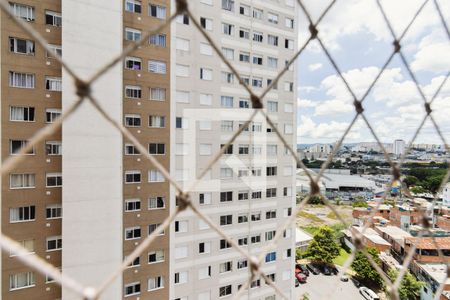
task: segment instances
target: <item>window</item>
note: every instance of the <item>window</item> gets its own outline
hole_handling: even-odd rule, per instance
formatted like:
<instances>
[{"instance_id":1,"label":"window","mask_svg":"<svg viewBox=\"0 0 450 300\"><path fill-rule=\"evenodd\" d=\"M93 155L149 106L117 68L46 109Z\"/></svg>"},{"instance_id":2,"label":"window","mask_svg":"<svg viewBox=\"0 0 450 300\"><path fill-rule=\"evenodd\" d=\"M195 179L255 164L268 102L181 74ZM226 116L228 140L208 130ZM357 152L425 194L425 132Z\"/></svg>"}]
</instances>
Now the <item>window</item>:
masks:
<instances>
[{"instance_id":1,"label":"window","mask_svg":"<svg viewBox=\"0 0 450 300\"><path fill-rule=\"evenodd\" d=\"M289 208L285 208L284 211L284 217L288 217L291 216L292 212L292 208L290 206Z\"/></svg>"},{"instance_id":2,"label":"window","mask_svg":"<svg viewBox=\"0 0 450 300\"><path fill-rule=\"evenodd\" d=\"M129 267L135 267L140 266L140 258L139 256L135 258L128 266Z\"/></svg>"},{"instance_id":3,"label":"window","mask_svg":"<svg viewBox=\"0 0 450 300\"><path fill-rule=\"evenodd\" d=\"M212 69L204 68L200 68L200 79L204 80L208 80L208 81L212 80L212 76L213 72Z\"/></svg>"},{"instance_id":4,"label":"window","mask_svg":"<svg viewBox=\"0 0 450 300\"><path fill-rule=\"evenodd\" d=\"M267 254L265 258L265 262L268 263L272 262L276 260L276 252L271 252Z\"/></svg>"},{"instance_id":5,"label":"window","mask_svg":"<svg viewBox=\"0 0 450 300\"><path fill-rule=\"evenodd\" d=\"M141 181L141 175L140 171L126 171L125 174L125 183L127 184L136 183L140 183Z\"/></svg>"},{"instance_id":6,"label":"window","mask_svg":"<svg viewBox=\"0 0 450 300\"><path fill-rule=\"evenodd\" d=\"M263 83L263 82L262 78L257 77L253 77L252 80L252 85L253 87L257 87L261 88Z\"/></svg>"},{"instance_id":7,"label":"window","mask_svg":"<svg viewBox=\"0 0 450 300\"><path fill-rule=\"evenodd\" d=\"M258 19L262 19L263 15L263 10L255 8L253 10L253 18Z\"/></svg>"},{"instance_id":8,"label":"window","mask_svg":"<svg viewBox=\"0 0 450 300\"><path fill-rule=\"evenodd\" d=\"M151 210L157 209L161 209L165 208L165 197L164 197L158 196L160 197L153 197L149 198L148 209Z\"/></svg>"},{"instance_id":9,"label":"window","mask_svg":"<svg viewBox=\"0 0 450 300\"><path fill-rule=\"evenodd\" d=\"M34 21L35 19L35 11L34 7L22 4L13 3L9 2L11 11L15 16L23 19L27 21Z\"/></svg>"},{"instance_id":10,"label":"window","mask_svg":"<svg viewBox=\"0 0 450 300\"><path fill-rule=\"evenodd\" d=\"M140 0L126 0L125 3L125 11L135 13L141 13L142 11L142 5Z\"/></svg>"},{"instance_id":11,"label":"window","mask_svg":"<svg viewBox=\"0 0 450 300\"><path fill-rule=\"evenodd\" d=\"M278 46L278 36L270 35L269 33L268 38L268 43L269 45Z\"/></svg>"},{"instance_id":12,"label":"window","mask_svg":"<svg viewBox=\"0 0 450 300\"><path fill-rule=\"evenodd\" d=\"M125 155L140 155L140 153L138 149L132 144L125 144Z\"/></svg>"},{"instance_id":13,"label":"window","mask_svg":"<svg viewBox=\"0 0 450 300\"><path fill-rule=\"evenodd\" d=\"M166 35L164 34L154 34L150 36L149 40L149 44L161 47L166 47Z\"/></svg>"},{"instance_id":14,"label":"window","mask_svg":"<svg viewBox=\"0 0 450 300\"><path fill-rule=\"evenodd\" d=\"M220 263L219 266L219 273L223 273L232 271L232 261L226 261L228 262Z\"/></svg>"},{"instance_id":15,"label":"window","mask_svg":"<svg viewBox=\"0 0 450 300\"><path fill-rule=\"evenodd\" d=\"M49 173L47 174L46 175L46 186L47 188L54 187L61 187L62 185L62 174L60 173Z\"/></svg>"},{"instance_id":16,"label":"window","mask_svg":"<svg viewBox=\"0 0 450 300\"><path fill-rule=\"evenodd\" d=\"M211 266L204 266L206 267L199 268L199 272L198 276L200 280L208 278L212 277L211 276Z\"/></svg>"},{"instance_id":17,"label":"window","mask_svg":"<svg viewBox=\"0 0 450 300\"><path fill-rule=\"evenodd\" d=\"M188 247L186 246L178 246L180 247L176 247L174 251L174 257L175 259L179 259L186 258L188 255Z\"/></svg>"},{"instance_id":18,"label":"window","mask_svg":"<svg viewBox=\"0 0 450 300\"><path fill-rule=\"evenodd\" d=\"M28 141L26 140L10 140L10 154L15 155L13 154L18 154L21 150L21 149L26 147L28 143ZM34 146L33 149L32 149L28 152L25 154L30 155L35 154L34 150Z\"/></svg>"},{"instance_id":19,"label":"window","mask_svg":"<svg viewBox=\"0 0 450 300\"><path fill-rule=\"evenodd\" d=\"M141 228L139 227L130 227L125 229L125 240L130 240L137 239L141 238Z\"/></svg>"},{"instance_id":20,"label":"window","mask_svg":"<svg viewBox=\"0 0 450 300\"><path fill-rule=\"evenodd\" d=\"M233 172L232 168L221 168L220 171L220 178L223 179L229 179L233 177Z\"/></svg>"},{"instance_id":21,"label":"window","mask_svg":"<svg viewBox=\"0 0 450 300\"><path fill-rule=\"evenodd\" d=\"M165 117L163 116L149 116L149 127L154 128L164 128L165 126Z\"/></svg>"},{"instance_id":22,"label":"window","mask_svg":"<svg viewBox=\"0 0 450 300\"><path fill-rule=\"evenodd\" d=\"M250 104L248 99L240 99L239 102L239 108L250 108Z\"/></svg>"},{"instance_id":23,"label":"window","mask_svg":"<svg viewBox=\"0 0 450 300\"><path fill-rule=\"evenodd\" d=\"M149 182L164 182L165 180L164 176L163 175L160 171L155 169L156 170L150 170L148 176L149 174Z\"/></svg>"},{"instance_id":24,"label":"window","mask_svg":"<svg viewBox=\"0 0 450 300\"><path fill-rule=\"evenodd\" d=\"M222 30L223 34L231 36L235 35L234 34L234 25L226 23L222 23Z\"/></svg>"},{"instance_id":25,"label":"window","mask_svg":"<svg viewBox=\"0 0 450 300\"><path fill-rule=\"evenodd\" d=\"M266 191L266 197L268 198L272 197L276 197L276 193L277 189L275 188L267 188Z\"/></svg>"},{"instance_id":26,"label":"window","mask_svg":"<svg viewBox=\"0 0 450 300\"><path fill-rule=\"evenodd\" d=\"M184 271L180 272L176 272L174 278L174 283L176 284L180 284L187 283L188 279L188 273L187 271Z\"/></svg>"},{"instance_id":27,"label":"window","mask_svg":"<svg viewBox=\"0 0 450 300\"><path fill-rule=\"evenodd\" d=\"M62 22L61 13L56 12L52 11L45 11L45 24L57 27L61 27L62 26Z\"/></svg>"},{"instance_id":28,"label":"window","mask_svg":"<svg viewBox=\"0 0 450 300\"><path fill-rule=\"evenodd\" d=\"M175 96L176 102L181 103L189 103L190 101L190 92L188 91L181 91L177 90Z\"/></svg>"},{"instance_id":29,"label":"window","mask_svg":"<svg viewBox=\"0 0 450 300\"><path fill-rule=\"evenodd\" d=\"M204 105L211 106L212 104L212 98L213 98L212 94L202 94L202 92L199 96L199 103L200 105Z\"/></svg>"},{"instance_id":30,"label":"window","mask_svg":"<svg viewBox=\"0 0 450 300\"><path fill-rule=\"evenodd\" d=\"M62 145L61 141L47 141L45 147L46 151L46 155L51 155L53 156L58 155L62 155Z\"/></svg>"},{"instance_id":31,"label":"window","mask_svg":"<svg viewBox=\"0 0 450 300\"><path fill-rule=\"evenodd\" d=\"M239 61L249 63L250 61L250 53L248 52L240 52L239 57Z\"/></svg>"},{"instance_id":32,"label":"window","mask_svg":"<svg viewBox=\"0 0 450 300\"><path fill-rule=\"evenodd\" d=\"M141 125L141 119L140 115L130 114L126 114L125 117L125 126L128 127L140 127Z\"/></svg>"},{"instance_id":33,"label":"window","mask_svg":"<svg viewBox=\"0 0 450 300\"><path fill-rule=\"evenodd\" d=\"M178 15L176 19L176 22L180 24L189 25L189 16L185 14L181 14L183 15Z\"/></svg>"},{"instance_id":34,"label":"window","mask_svg":"<svg viewBox=\"0 0 450 300\"><path fill-rule=\"evenodd\" d=\"M285 82L284 85L284 90L287 92L293 92L293 82Z\"/></svg>"},{"instance_id":35,"label":"window","mask_svg":"<svg viewBox=\"0 0 450 300\"><path fill-rule=\"evenodd\" d=\"M278 64L278 59L273 57L268 57L268 67L273 68L277 68Z\"/></svg>"},{"instance_id":36,"label":"window","mask_svg":"<svg viewBox=\"0 0 450 300\"><path fill-rule=\"evenodd\" d=\"M59 77L50 77L46 76L45 81L45 86L46 90L51 91L62 91L62 79Z\"/></svg>"},{"instance_id":37,"label":"window","mask_svg":"<svg viewBox=\"0 0 450 300\"><path fill-rule=\"evenodd\" d=\"M159 289L164 288L164 279L162 276L158 276L156 277L152 277L148 279L148 289L149 291Z\"/></svg>"},{"instance_id":38,"label":"window","mask_svg":"<svg viewBox=\"0 0 450 300\"><path fill-rule=\"evenodd\" d=\"M189 75L189 66L183 65L176 64L176 75L182 77L188 77Z\"/></svg>"},{"instance_id":39,"label":"window","mask_svg":"<svg viewBox=\"0 0 450 300\"><path fill-rule=\"evenodd\" d=\"M245 259L241 259L243 260L238 260L237 263L237 269L240 269L247 268L248 264L248 261Z\"/></svg>"},{"instance_id":40,"label":"window","mask_svg":"<svg viewBox=\"0 0 450 300\"><path fill-rule=\"evenodd\" d=\"M248 175L248 169L242 169L238 171L238 177L247 177Z\"/></svg>"},{"instance_id":41,"label":"window","mask_svg":"<svg viewBox=\"0 0 450 300\"><path fill-rule=\"evenodd\" d=\"M225 192L221 192L220 195L220 202L229 202L233 200L232 197L233 199L233 193L232 191L229 191Z\"/></svg>"},{"instance_id":42,"label":"window","mask_svg":"<svg viewBox=\"0 0 450 300\"><path fill-rule=\"evenodd\" d=\"M46 219L58 219L62 217L62 205L60 204L54 204L50 205L47 205L46 208Z\"/></svg>"},{"instance_id":43,"label":"window","mask_svg":"<svg viewBox=\"0 0 450 300\"><path fill-rule=\"evenodd\" d=\"M275 237L276 231L269 231L265 233L265 240L267 241L271 240Z\"/></svg>"},{"instance_id":44,"label":"window","mask_svg":"<svg viewBox=\"0 0 450 300\"><path fill-rule=\"evenodd\" d=\"M259 32L255 32L257 31L253 32L253 41L259 42L263 42L263 33Z\"/></svg>"},{"instance_id":45,"label":"window","mask_svg":"<svg viewBox=\"0 0 450 300\"><path fill-rule=\"evenodd\" d=\"M160 88L154 87L156 88L150 88L150 100L157 101L162 101L166 100L166 89L164 88Z\"/></svg>"},{"instance_id":46,"label":"window","mask_svg":"<svg viewBox=\"0 0 450 300\"><path fill-rule=\"evenodd\" d=\"M269 176L276 176L277 174L277 167L273 167L275 166L271 167L267 167L266 170L266 175Z\"/></svg>"},{"instance_id":47,"label":"window","mask_svg":"<svg viewBox=\"0 0 450 300\"><path fill-rule=\"evenodd\" d=\"M250 37L250 30L245 28L240 28L239 32L239 36L240 38L249 39Z\"/></svg>"},{"instance_id":48,"label":"window","mask_svg":"<svg viewBox=\"0 0 450 300\"><path fill-rule=\"evenodd\" d=\"M225 57L230 60L234 60L234 50L230 48L228 48L222 47L222 52Z\"/></svg>"},{"instance_id":49,"label":"window","mask_svg":"<svg viewBox=\"0 0 450 300\"><path fill-rule=\"evenodd\" d=\"M252 213L251 216L251 221L256 222L256 221L260 221L261 219L261 212L254 212L256 213Z\"/></svg>"},{"instance_id":50,"label":"window","mask_svg":"<svg viewBox=\"0 0 450 300\"><path fill-rule=\"evenodd\" d=\"M292 113L293 111L293 104L291 103L285 103L284 106L284 112L288 113Z\"/></svg>"},{"instance_id":51,"label":"window","mask_svg":"<svg viewBox=\"0 0 450 300\"><path fill-rule=\"evenodd\" d=\"M179 117L176 117L176 128L181 129L187 129L188 127L188 119Z\"/></svg>"},{"instance_id":52,"label":"window","mask_svg":"<svg viewBox=\"0 0 450 300\"><path fill-rule=\"evenodd\" d=\"M175 221L174 225L175 231L175 232L184 233L188 232L188 224L189 226L188 220L184 220L180 221Z\"/></svg>"},{"instance_id":53,"label":"window","mask_svg":"<svg viewBox=\"0 0 450 300\"><path fill-rule=\"evenodd\" d=\"M141 207L141 201L138 199L127 199L125 202L125 211L127 212L140 211Z\"/></svg>"},{"instance_id":54,"label":"window","mask_svg":"<svg viewBox=\"0 0 450 300\"><path fill-rule=\"evenodd\" d=\"M233 121L224 120L222 121L221 122L221 131L227 132L228 131L233 131Z\"/></svg>"},{"instance_id":55,"label":"window","mask_svg":"<svg viewBox=\"0 0 450 300\"><path fill-rule=\"evenodd\" d=\"M292 124L285 124L284 127L284 133L287 134L293 134L293 129Z\"/></svg>"},{"instance_id":56,"label":"window","mask_svg":"<svg viewBox=\"0 0 450 300\"><path fill-rule=\"evenodd\" d=\"M9 74L9 87L26 88L35 88L35 75L33 74L21 73L10 71Z\"/></svg>"},{"instance_id":57,"label":"window","mask_svg":"<svg viewBox=\"0 0 450 300\"><path fill-rule=\"evenodd\" d=\"M165 259L165 254L163 250L158 250L156 251L152 251L148 253L148 262L149 264L163 262Z\"/></svg>"},{"instance_id":58,"label":"window","mask_svg":"<svg viewBox=\"0 0 450 300\"><path fill-rule=\"evenodd\" d=\"M33 107L19 107L11 106L10 109L10 121L35 122L35 108Z\"/></svg>"},{"instance_id":59,"label":"window","mask_svg":"<svg viewBox=\"0 0 450 300\"><path fill-rule=\"evenodd\" d=\"M47 44L50 49L50 51L47 51L46 54L46 58L53 58L58 56L61 57L62 55L62 46L60 45Z\"/></svg>"},{"instance_id":60,"label":"window","mask_svg":"<svg viewBox=\"0 0 450 300\"><path fill-rule=\"evenodd\" d=\"M176 38L176 49L182 51L189 51L190 49L190 41L188 39Z\"/></svg>"},{"instance_id":61,"label":"window","mask_svg":"<svg viewBox=\"0 0 450 300\"><path fill-rule=\"evenodd\" d=\"M125 285L124 290L125 297L129 296L136 295L140 294L141 286L139 282L135 282L137 283L133 283Z\"/></svg>"},{"instance_id":62,"label":"window","mask_svg":"<svg viewBox=\"0 0 450 300\"><path fill-rule=\"evenodd\" d=\"M140 86L136 86L126 85L125 88L125 97L127 98L136 99L140 99L142 95L142 91Z\"/></svg>"},{"instance_id":63,"label":"window","mask_svg":"<svg viewBox=\"0 0 450 300\"><path fill-rule=\"evenodd\" d=\"M125 40L132 41L140 41L141 39L141 35L142 35L141 31L136 29L130 28L125 28Z\"/></svg>"},{"instance_id":64,"label":"window","mask_svg":"<svg viewBox=\"0 0 450 300\"><path fill-rule=\"evenodd\" d=\"M149 146L149 154L156 155L164 155L165 153L165 144L161 143L150 143Z\"/></svg>"},{"instance_id":65,"label":"window","mask_svg":"<svg viewBox=\"0 0 450 300\"><path fill-rule=\"evenodd\" d=\"M238 200L248 200L249 198L249 192L247 191L239 191L238 194Z\"/></svg>"},{"instance_id":66,"label":"window","mask_svg":"<svg viewBox=\"0 0 450 300\"><path fill-rule=\"evenodd\" d=\"M250 16L250 6L242 4L240 6L240 11L239 9L240 14L246 16Z\"/></svg>"},{"instance_id":67,"label":"window","mask_svg":"<svg viewBox=\"0 0 450 300\"><path fill-rule=\"evenodd\" d=\"M286 16L285 21L285 26L289 28L294 28L294 19L290 18L287 18Z\"/></svg>"},{"instance_id":68,"label":"window","mask_svg":"<svg viewBox=\"0 0 450 300\"><path fill-rule=\"evenodd\" d=\"M35 206L26 206L24 207L10 208L9 213L10 211L10 223L33 221L35 220Z\"/></svg>"},{"instance_id":69,"label":"window","mask_svg":"<svg viewBox=\"0 0 450 300\"><path fill-rule=\"evenodd\" d=\"M212 56L213 52L212 46L211 45L207 43L202 43L201 41L200 46L200 50L199 48L200 54L211 56Z\"/></svg>"},{"instance_id":70,"label":"window","mask_svg":"<svg viewBox=\"0 0 450 300\"><path fill-rule=\"evenodd\" d=\"M205 30L212 31L213 29L213 20L208 18L202 17L200 17L200 23L203 29L204 28Z\"/></svg>"},{"instance_id":71,"label":"window","mask_svg":"<svg viewBox=\"0 0 450 300\"><path fill-rule=\"evenodd\" d=\"M276 210L268 210L270 211L266 211L266 219L271 219L276 218Z\"/></svg>"},{"instance_id":72,"label":"window","mask_svg":"<svg viewBox=\"0 0 450 300\"><path fill-rule=\"evenodd\" d=\"M155 224L150 224L148 227L148 233L149 235L153 233L161 224L157 223ZM164 230L158 235L163 235L165 234Z\"/></svg>"},{"instance_id":73,"label":"window","mask_svg":"<svg viewBox=\"0 0 450 300\"><path fill-rule=\"evenodd\" d=\"M238 217L238 223L247 223L248 221L248 214L239 214Z\"/></svg>"},{"instance_id":74,"label":"window","mask_svg":"<svg viewBox=\"0 0 450 300\"><path fill-rule=\"evenodd\" d=\"M246 237L242 237L244 238L239 238L238 241L238 245L240 246L244 246L248 245L248 238Z\"/></svg>"},{"instance_id":75,"label":"window","mask_svg":"<svg viewBox=\"0 0 450 300\"><path fill-rule=\"evenodd\" d=\"M61 114L61 110L59 109L46 109L46 121L47 123L51 123L55 122L57 118L59 118Z\"/></svg>"},{"instance_id":76,"label":"window","mask_svg":"<svg viewBox=\"0 0 450 300\"><path fill-rule=\"evenodd\" d=\"M126 57L125 60L125 69L134 70L141 70L142 68L142 61L140 58L134 57Z\"/></svg>"},{"instance_id":77,"label":"window","mask_svg":"<svg viewBox=\"0 0 450 300\"><path fill-rule=\"evenodd\" d=\"M267 145L267 154L268 156L272 156L277 155L277 145L269 145L271 144Z\"/></svg>"},{"instance_id":78,"label":"window","mask_svg":"<svg viewBox=\"0 0 450 300\"><path fill-rule=\"evenodd\" d=\"M19 273L10 275L9 278L9 290L12 291L18 289L24 288L31 287L35 286L35 276L33 272L22 272L24 273Z\"/></svg>"},{"instance_id":79,"label":"window","mask_svg":"<svg viewBox=\"0 0 450 300\"><path fill-rule=\"evenodd\" d=\"M268 16L268 21L269 23L278 24L278 15L274 14L269 12L267 18Z\"/></svg>"},{"instance_id":80,"label":"window","mask_svg":"<svg viewBox=\"0 0 450 300\"><path fill-rule=\"evenodd\" d=\"M209 242L203 242L199 243L198 253L199 252L200 254L209 253L210 253L211 249L211 243Z\"/></svg>"},{"instance_id":81,"label":"window","mask_svg":"<svg viewBox=\"0 0 450 300\"><path fill-rule=\"evenodd\" d=\"M11 174L10 177L10 189L29 188L34 188L35 186L35 174Z\"/></svg>"},{"instance_id":82,"label":"window","mask_svg":"<svg viewBox=\"0 0 450 300\"><path fill-rule=\"evenodd\" d=\"M150 4L149 7L149 15L153 17L155 17L159 19L165 19L166 17L166 7L158 5Z\"/></svg>"},{"instance_id":83,"label":"window","mask_svg":"<svg viewBox=\"0 0 450 300\"><path fill-rule=\"evenodd\" d=\"M223 215L225 216L220 216L220 224L221 226L232 225L233 221L232 223L232 215Z\"/></svg>"},{"instance_id":84,"label":"window","mask_svg":"<svg viewBox=\"0 0 450 300\"><path fill-rule=\"evenodd\" d=\"M166 63L161 61L157 61L151 60L148 63L148 69L150 73L162 74L166 74Z\"/></svg>"},{"instance_id":85,"label":"window","mask_svg":"<svg viewBox=\"0 0 450 300\"><path fill-rule=\"evenodd\" d=\"M212 194L210 193L200 193L199 196L199 204L202 205L207 205L211 204L211 202Z\"/></svg>"},{"instance_id":86,"label":"window","mask_svg":"<svg viewBox=\"0 0 450 300\"><path fill-rule=\"evenodd\" d=\"M232 294L232 285L225 285L227 286L220 287L219 290L219 297L222 297L227 296Z\"/></svg>"},{"instance_id":87,"label":"window","mask_svg":"<svg viewBox=\"0 0 450 300\"><path fill-rule=\"evenodd\" d=\"M222 76L222 82L224 83L233 84L234 82L234 74L230 72L221 72Z\"/></svg>"},{"instance_id":88,"label":"window","mask_svg":"<svg viewBox=\"0 0 450 300\"><path fill-rule=\"evenodd\" d=\"M253 55L253 64L262 65L263 63L263 57L259 55Z\"/></svg>"},{"instance_id":89,"label":"window","mask_svg":"<svg viewBox=\"0 0 450 300\"><path fill-rule=\"evenodd\" d=\"M293 50L294 48L294 41L289 39L285 39L285 47L286 49L290 49Z\"/></svg>"},{"instance_id":90,"label":"window","mask_svg":"<svg viewBox=\"0 0 450 300\"><path fill-rule=\"evenodd\" d=\"M233 106L233 97L229 96L221 96L221 106L227 108L232 108Z\"/></svg>"},{"instance_id":91,"label":"window","mask_svg":"<svg viewBox=\"0 0 450 300\"><path fill-rule=\"evenodd\" d=\"M224 249L231 248L231 244L226 240L225 239L221 239L220 242L219 249Z\"/></svg>"},{"instance_id":92,"label":"window","mask_svg":"<svg viewBox=\"0 0 450 300\"><path fill-rule=\"evenodd\" d=\"M260 191L255 191L253 192L252 193L252 199L261 199L262 197L262 192Z\"/></svg>"},{"instance_id":93,"label":"window","mask_svg":"<svg viewBox=\"0 0 450 300\"><path fill-rule=\"evenodd\" d=\"M52 251L61 250L62 248L62 237L60 236L51 236L53 237L48 237L46 240L46 251Z\"/></svg>"},{"instance_id":94,"label":"window","mask_svg":"<svg viewBox=\"0 0 450 300\"><path fill-rule=\"evenodd\" d=\"M23 39L11 37L9 39L10 51L14 53L32 55L36 54L35 53L35 45L34 41L30 40Z\"/></svg>"},{"instance_id":95,"label":"window","mask_svg":"<svg viewBox=\"0 0 450 300\"><path fill-rule=\"evenodd\" d=\"M278 102L274 101L267 101L267 108L268 112L278 112Z\"/></svg>"},{"instance_id":96,"label":"window","mask_svg":"<svg viewBox=\"0 0 450 300\"><path fill-rule=\"evenodd\" d=\"M292 196L292 188L290 187L284 187L283 190L283 196Z\"/></svg>"},{"instance_id":97,"label":"window","mask_svg":"<svg viewBox=\"0 0 450 300\"><path fill-rule=\"evenodd\" d=\"M253 288L260 287L260 280L258 279L253 281L252 281L250 285L250 288Z\"/></svg>"},{"instance_id":98,"label":"window","mask_svg":"<svg viewBox=\"0 0 450 300\"><path fill-rule=\"evenodd\" d=\"M261 236L259 235L253 235L255 236L251 236L251 243L253 244L262 242L261 241Z\"/></svg>"},{"instance_id":99,"label":"window","mask_svg":"<svg viewBox=\"0 0 450 300\"><path fill-rule=\"evenodd\" d=\"M222 9L229 11L234 11L234 5L235 1L233 0L222 0Z\"/></svg>"}]
</instances>

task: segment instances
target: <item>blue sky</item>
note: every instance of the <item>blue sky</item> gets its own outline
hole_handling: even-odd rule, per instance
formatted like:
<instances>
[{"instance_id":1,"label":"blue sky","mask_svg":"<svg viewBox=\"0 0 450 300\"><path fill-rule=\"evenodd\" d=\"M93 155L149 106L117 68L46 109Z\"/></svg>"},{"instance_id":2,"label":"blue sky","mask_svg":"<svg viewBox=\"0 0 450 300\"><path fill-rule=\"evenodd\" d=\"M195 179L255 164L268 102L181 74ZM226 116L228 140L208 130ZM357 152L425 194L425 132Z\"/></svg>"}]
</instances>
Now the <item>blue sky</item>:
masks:
<instances>
[{"instance_id":1,"label":"blue sky","mask_svg":"<svg viewBox=\"0 0 450 300\"><path fill-rule=\"evenodd\" d=\"M319 26L319 34L354 91L357 97L361 97L391 53L393 40L374 0L346 0L338 2L330 11ZM299 78L297 143L335 142L342 134L354 115L351 97L317 42L313 41L297 61ZM366 116L383 142L391 142L395 139L401 138L408 142L425 115L422 99L400 59L398 54L391 62L370 95L363 103ZM446 35L432 1L428 2L402 41L402 49L426 96L431 97L450 69L450 42ZM413 0L381 1L398 37L424 1ZM450 79L432 106L436 120L446 138L450 141ZM360 119L344 142L374 141L365 124ZM426 143L442 143L428 121L416 141ZM315 21L329 1L321 0L309 0L304 3ZM304 16L301 12L299 19L300 33L300 46L308 37L307 24ZM450 23L450 1L438 1L447 22Z\"/></svg>"}]
</instances>

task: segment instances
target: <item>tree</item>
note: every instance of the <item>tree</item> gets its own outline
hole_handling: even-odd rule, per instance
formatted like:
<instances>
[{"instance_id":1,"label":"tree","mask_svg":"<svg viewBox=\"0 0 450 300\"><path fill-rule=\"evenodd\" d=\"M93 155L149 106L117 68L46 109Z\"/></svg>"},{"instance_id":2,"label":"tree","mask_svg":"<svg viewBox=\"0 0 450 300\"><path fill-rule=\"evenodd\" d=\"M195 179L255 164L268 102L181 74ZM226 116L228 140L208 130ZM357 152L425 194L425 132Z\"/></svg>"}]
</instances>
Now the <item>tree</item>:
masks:
<instances>
[{"instance_id":1,"label":"tree","mask_svg":"<svg viewBox=\"0 0 450 300\"><path fill-rule=\"evenodd\" d=\"M412 175L407 175L404 180L404 183L409 187L416 185L418 182L419 181L418 178Z\"/></svg>"},{"instance_id":2,"label":"tree","mask_svg":"<svg viewBox=\"0 0 450 300\"><path fill-rule=\"evenodd\" d=\"M361 199L357 199L352 203L352 207L356 208L357 207L362 207L367 208L368 206L367 202Z\"/></svg>"},{"instance_id":3,"label":"tree","mask_svg":"<svg viewBox=\"0 0 450 300\"><path fill-rule=\"evenodd\" d=\"M308 199L308 204L318 205L320 204L324 204L322 200L319 196L313 196Z\"/></svg>"},{"instance_id":4,"label":"tree","mask_svg":"<svg viewBox=\"0 0 450 300\"><path fill-rule=\"evenodd\" d=\"M421 186L415 186L411 188L410 191L414 194L421 194L425 192L425 189Z\"/></svg>"},{"instance_id":5,"label":"tree","mask_svg":"<svg viewBox=\"0 0 450 300\"><path fill-rule=\"evenodd\" d=\"M375 285L381 287L383 282L381 277L375 269L370 263L368 259L361 251L357 251L355 258L351 266L353 270L357 273L358 277L362 280ZM367 250L368 253L379 266L382 262L379 258L379 252L376 248L368 247Z\"/></svg>"},{"instance_id":6,"label":"tree","mask_svg":"<svg viewBox=\"0 0 450 300\"><path fill-rule=\"evenodd\" d=\"M340 249L339 245L335 241L335 236L333 230L328 226L324 225L324 226L319 227L308 247L307 252L307 256L311 258L313 261L317 261L327 263L332 263L333 259L340 255Z\"/></svg>"},{"instance_id":7,"label":"tree","mask_svg":"<svg viewBox=\"0 0 450 300\"><path fill-rule=\"evenodd\" d=\"M416 279L417 278L408 271L407 271L404 276L400 284L398 292L401 300L415 300L420 298L420 292L421 288L425 285L425 283ZM397 269L390 269L387 274L389 278L394 282L399 273Z\"/></svg>"}]
</instances>

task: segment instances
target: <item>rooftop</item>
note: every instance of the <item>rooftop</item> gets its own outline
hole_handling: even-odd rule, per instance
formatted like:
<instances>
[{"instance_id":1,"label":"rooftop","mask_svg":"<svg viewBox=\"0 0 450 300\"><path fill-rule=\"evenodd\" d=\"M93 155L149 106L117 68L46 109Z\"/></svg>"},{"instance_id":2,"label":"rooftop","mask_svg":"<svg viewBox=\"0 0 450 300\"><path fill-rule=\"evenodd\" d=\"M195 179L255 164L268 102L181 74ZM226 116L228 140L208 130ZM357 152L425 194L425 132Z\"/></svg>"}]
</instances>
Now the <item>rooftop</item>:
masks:
<instances>
[{"instance_id":1,"label":"rooftop","mask_svg":"<svg viewBox=\"0 0 450 300\"><path fill-rule=\"evenodd\" d=\"M442 284L445 280L445 284L450 284L450 278L447 278L446 270L447 268L445 264L422 264L418 263L417 265L431 277L437 282Z\"/></svg>"},{"instance_id":2,"label":"rooftop","mask_svg":"<svg viewBox=\"0 0 450 300\"><path fill-rule=\"evenodd\" d=\"M296 228L296 243L305 242L309 241L313 239L309 234L302 230L298 228Z\"/></svg>"},{"instance_id":3,"label":"rooftop","mask_svg":"<svg viewBox=\"0 0 450 300\"><path fill-rule=\"evenodd\" d=\"M405 238L412 237L409 233L396 226L376 226L376 229L388 235L394 239L396 240Z\"/></svg>"},{"instance_id":4,"label":"rooftop","mask_svg":"<svg viewBox=\"0 0 450 300\"><path fill-rule=\"evenodd\" d=\"M364 237L376 244L380 245L384 245L391 246L391 244L382 238L376 231L371 228L366 228L365 232L363 234ZM343 231L346 236L351 237L352 237L352 232L348 229ZM362 232L363 227L352 226L353 229Z\"/></svg>"},{"instance_id":5,"label":"rooftop","mask_svg":"<svg viewBox=\"0 0 450 300\"><path fill-rule=\"evenodd\" d=\"M419 249L450 249L450 237L435 237L434 239L431 237L421 237L423 238L415 237L407 237L409 238L405 238L405 243L408 242L411 244L415 244L418 250Z\"/></svg>"}]
</instances>

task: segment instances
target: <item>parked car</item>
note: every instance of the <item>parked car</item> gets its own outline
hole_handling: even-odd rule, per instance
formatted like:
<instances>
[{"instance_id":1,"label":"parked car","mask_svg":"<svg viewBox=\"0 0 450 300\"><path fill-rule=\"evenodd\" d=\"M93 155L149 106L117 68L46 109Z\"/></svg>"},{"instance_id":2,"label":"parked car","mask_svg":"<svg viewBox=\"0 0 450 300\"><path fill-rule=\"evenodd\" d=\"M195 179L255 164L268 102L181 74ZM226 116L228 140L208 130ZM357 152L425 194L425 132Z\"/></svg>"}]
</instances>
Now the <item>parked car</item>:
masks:
<instances>
[{"instance_id":1,"label":"parked car","mask_svg":"<svg viewBox=\"0 0 450 300\"><path fill-rule=\"evenodd\" d=\"M331 271L334 275L336 275L340 272L339 271L335 265L330 265L329 267Z\"/></svg>"},{"instance_id":2,"label":"parked car","mask_svg":"<svg viewBox=\"0 0 450 300\"><path fill-rule=\"evenodd\" d=\"M332 274L331 270L328 266L324 265L322 267L322 273L327 276L330 276Z\"/></svg>"},{"instance_id":3,"label":"parked car","mask_svg":"<svg viewBox=\"0 0 450 300\"><path fill-rule=\"evenodd\" d=\"M359 290L360 293L365 299L370 300L378 300L380 299L377 294L373 291L366 287L360 287Z\"/></svg>"},{"instance_id":4,"label":"parked car","mask_svg":"<svg viewBox=\"0 0 450 300\"><path fill-rule=\"evenodd\" d=\"M312 274L316 275L320 274L320 272L318 268L311 263L310 263L306 265L308 266L307 267Z\"/></svg>"},{"instance_id":5,"label":"parked car","mask_svg":"<svg viewBox=\"0 0 450 300\"><path fill-rule=\"evenodd\" d=\"M304 274L300 273L297 273L295 276L297 280L301 283L305 283L307 282L307 278Z\"/></svg>"},{"instance_id":6,"label":"parked car","mask_svg":"<svg viewBox=\"0 0 450 300\"><path fill-rule=\"evenodd\" d=\"M348 282L349 280L348 276L346 275L342 275L340 278L340 280L344 282Z\"/></svg>"},{"instance_id":7,"label":"parked car","mask_svg":"<svg viewBox=\"0 0 450 300\"><path fill-rule=\"evenodd\" d=\"M354 284L356 287L360 287L361 286L360 282L356 279L352 277L351 279Z\"/></svg>"},{"instance_id":8,"label":"parked car","mask_svg":"<svg viewBox=\"0 0 450 300\"><path fill-rule=\"evenodd\" d=\"M300 284L297 278L295 278L295 287L298 287Z\"/></svg>"}]
</instances>

